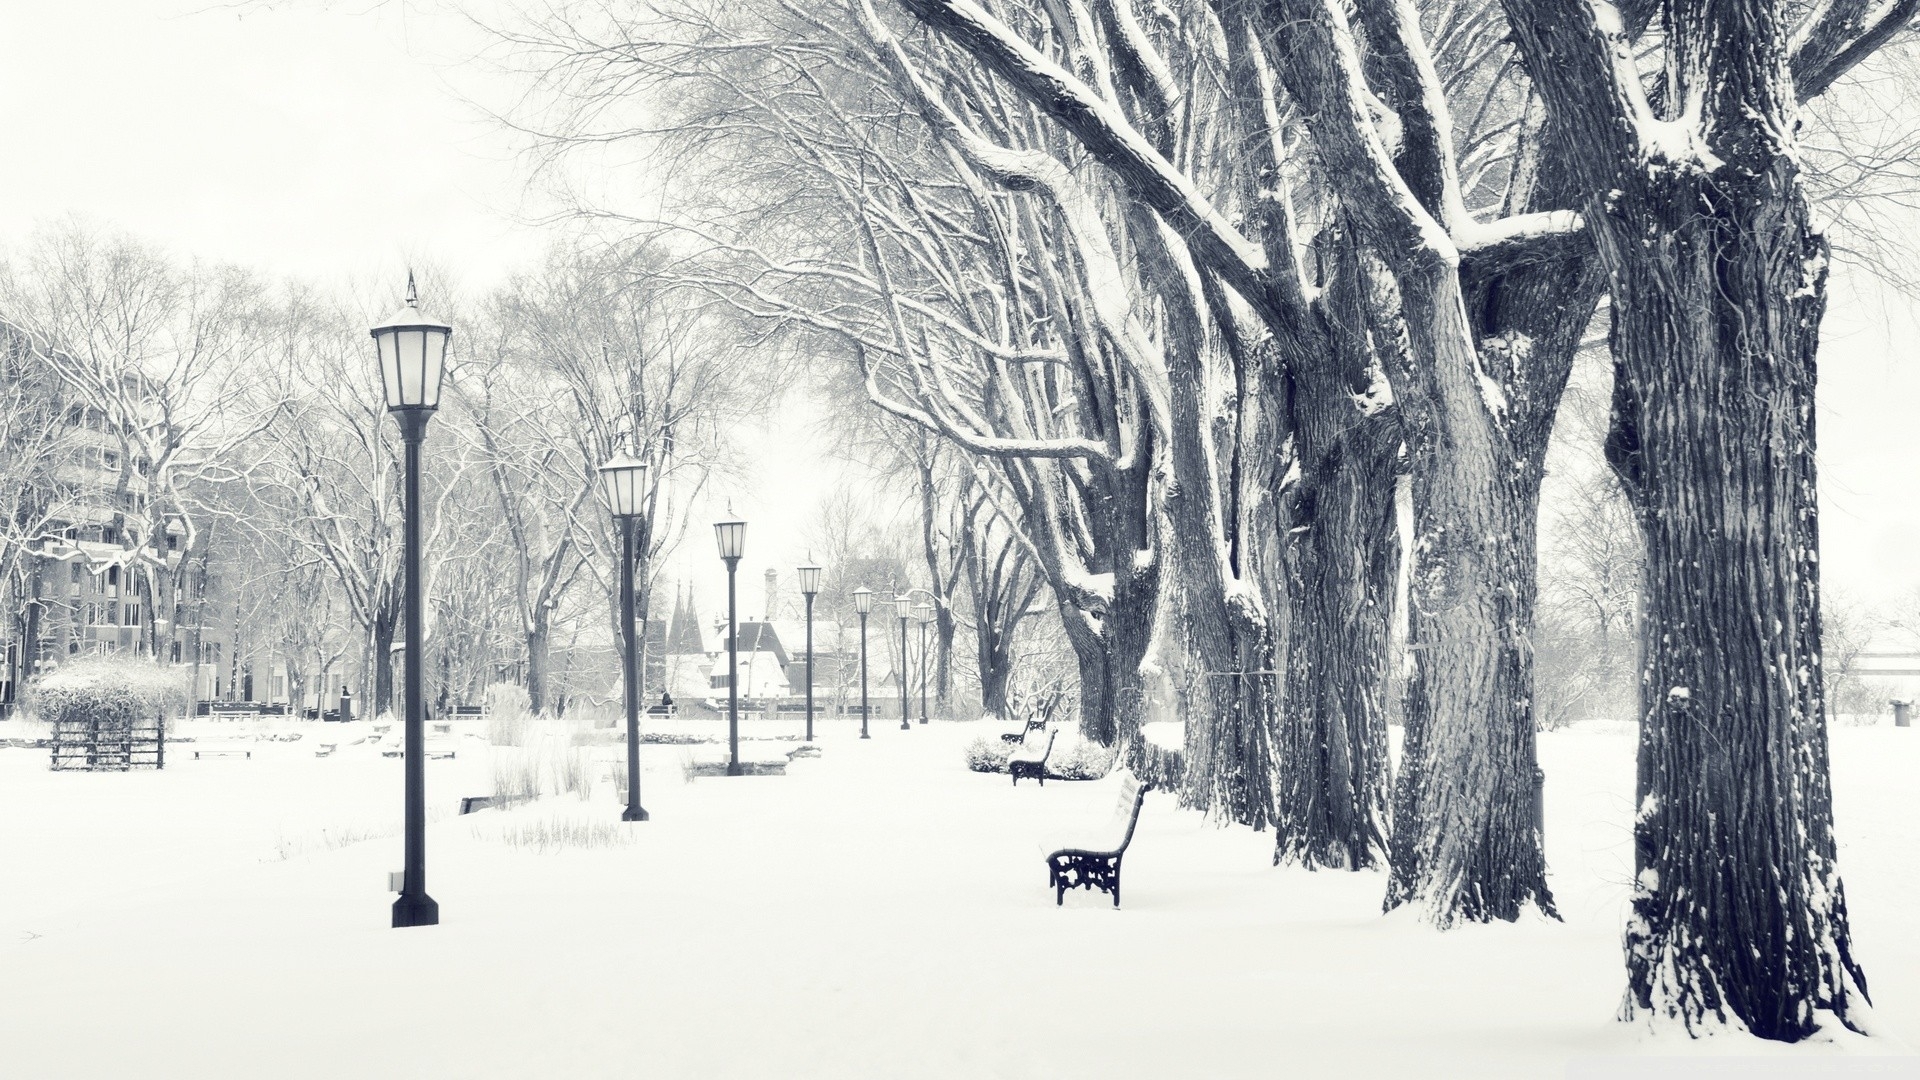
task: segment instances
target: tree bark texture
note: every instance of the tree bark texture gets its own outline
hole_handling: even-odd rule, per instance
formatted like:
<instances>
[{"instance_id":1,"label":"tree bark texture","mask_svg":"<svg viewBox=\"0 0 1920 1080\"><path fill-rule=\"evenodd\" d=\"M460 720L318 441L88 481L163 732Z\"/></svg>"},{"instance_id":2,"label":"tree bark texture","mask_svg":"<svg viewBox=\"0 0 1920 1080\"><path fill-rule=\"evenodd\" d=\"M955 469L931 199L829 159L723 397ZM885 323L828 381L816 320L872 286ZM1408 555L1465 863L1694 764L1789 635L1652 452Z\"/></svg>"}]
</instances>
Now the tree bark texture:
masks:
<instances>
[{"instance_id":1,"label":"tree bark texture","mask_svg":"<svg viewBox=\"0 0 1920 1080\"><path fill-rule=\"evenodd\" d=\"M527 660L526 681L530 710L533 715L541 715L546 711L549 697L550 631L544 624L528 628L524 636Z\"/></svg>"},{"instance_id":2,"label":"tree bark texture","mask_svg":"<svg viewBox=\"0 0 1920 1080\"><path fill-rule=\"evenodd\" d=\"M1225 498L1232 480L1223 468L1220 441L1236 437L1231 431L1216 439L1211 382L1232 359L1211 338L1208 321L1221 316L1201 295L1199 276L1158 232L1159 225L1142 213L1134 215L1133 233L1149 283L1163 297L1165 352L1171 390L1167 439L1169 476L1162 503L1174 542L1165 546L1175 578L1172 610L1194 671L1186 718L1182 802L1238 824L1264 830L1273 818L1273 759L1270 727L1276 690L1274 638L1258 592L1236 564L1230 542L1241 532Z\"/></svg>"},{"instance_id":3,"label":"tree bark texture","mask_svg":"<svg viewBox=\"0 0 1920 1080\"><path fill-rule=\"evenodd\" d=\"M1357 870L1379 864L1386 855L1390 782L1384 691L1392 654L1392 618L1400 552L1394 497L1399 428L1390 406L1368 415L1353 404L1367 390L1365 359L1341 372L1318 366L1299 371L1289 387L1297 474L1281 495L1283 550L1289 612L1284 650L1285 688L1276 723L1277 809L1275 863Z\"/></svg>"},{"instance_id":4,"label":"tree bark texture","mask_svg":"<svg viewBox=\"0 0 1920 1080\"><path fill-rule=\"evenodd\" d=\"M1851 954L1846 905L1835 862L1821 663L1815 451L1815 351L1825 300L1827 245L1812 231L1792 161L1780 155L1761 173L1672 171L1604 208L1603 252L1614 277L1613 343L1622 382L1609 452L1638 512L1646 538L1635 894L1626 938L1629 981L1623 1014L1679 1018L1686 1026L1733 1020L1762 1037L1796 1040L1818 1029L1822 1010L1844 1021L1866 994L1865 976Z\"/></svg>"},{"instance_id":5,"label":"tree bark texture","mask_svg":"<svg viewBox=\"0 0 1920 1080\"><path fill-rule=\"evenodd\" d=\"M1683 115L1665 118L1643 95L1622 28L1572 0L1505 0L1530 77L1561 124L1568 159L1582 162L1586 220L1610 282L1616 384L1608 456L1635 507L1645 541L1635 894L1625 942L1629 982L1621 1014L1701 1028L1733 1023L1765 1038L1797 1040L1818 1029L1827 1014L1847 1024L1867 996L1864 975L1852 955L1845 900L1835 863L1821 668L1815 437L1815 357L1826 292L1827 245L1811 228L1794 142L1799 110L1785 9L1767 0L1733 0L1664 10L1668 101L1686 103Z\"/></svg>"},{"instance_id":6,"label":"tree bark texture","mask_svg":"<svg viewBox=\"0 0 1920 1080\"><path fill-rule=\"evenodd\" d=\"M1393 801L1392 873L1385 906L1415 905L1435 924L1517 918L1530 903L1552 913L1540 834L1534 828L1536 755L1531 700L1531 518L1525 515L1520 470L1504 431L1506 403L1490 385L1468 328L1458 275L1449 270L1398 274L1417 367L1394 378L1408 451L1415 526L1408 600L1409 669L1405 702L1405 743Z\"/></svg>"}]
</instances>

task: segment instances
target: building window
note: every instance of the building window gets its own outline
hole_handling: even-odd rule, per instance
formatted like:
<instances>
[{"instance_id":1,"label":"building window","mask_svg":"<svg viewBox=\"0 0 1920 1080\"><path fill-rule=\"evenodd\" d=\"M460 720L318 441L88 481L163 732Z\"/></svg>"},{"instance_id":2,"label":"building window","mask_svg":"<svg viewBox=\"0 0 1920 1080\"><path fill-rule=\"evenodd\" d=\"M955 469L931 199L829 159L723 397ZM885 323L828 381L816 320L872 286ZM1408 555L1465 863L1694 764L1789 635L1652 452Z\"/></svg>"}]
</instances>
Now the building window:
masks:
<instances>
[{"instance_id":1,"label":"building window","mask_svg":"<svg viewBox=\"0 0 1920 1080\"><path fill-rule=\"evenodd\" d=\"M105 469L109 471L119 471L119 454L114 451L108 450L102 452L102 464Z\"/></svg>"},{"instance_id":2,"label":"building window","mask_svg":"<svg viewBox=\"0 0 1920 1080\"><path fill-rule=\"evenodd\" d=\"M729 677L726 675L710 675L710 688L726 688L729 684Z\"/></svg>"},{"instance_id":3,"label":"building window","mask_svg":"<svg viewBox=\"0 0 1920 1080\"><path fill-rule=\"evenodd\" d=\"M174 641L171 646L171 662L175 663L179 663L181 659L181 643L178 641Z\"/></svg>"},{"instance_id":4,"label":"building window","mask_svg":"<svg viewBox=\"0 0 1920 1080\"><path fill-rule=\"evenodd\" d=\"M125 605L126 617L126 625L131 626L137 626L141 625L140 619L141 609L139 604L134 602L129 602Z\"/></svg>"},{"instance_id":5,"label":"building window","mask_svg":"<svg viewBox=\"0 0 1920 1080\"><path fill-rule=\"evenodd\" d=\"M169 532L167 535L167 550L174 551L178 550L179 535Z\"/></svg>"},{"instance_id":6,"label":"building window","mask_svg":"<svg viewBox=\"0 0 1920 1080\"><path fill-rule=\"evenodd\" d=\"M77 561L69 563L70 569L70 581L76 584L81 583L83 570L81 564Z\"/></svg>"},{"instance_id":7,"label":"building window","mask_svg":"<svg viewBox=\"0 0 1920 1080\"><path fill-rule=\"evenodd\" d=\"M119 533L117 528L109 526L103 526L100 531L101 543L114 544L119 542Z\"/></svg>"}]
</instances>

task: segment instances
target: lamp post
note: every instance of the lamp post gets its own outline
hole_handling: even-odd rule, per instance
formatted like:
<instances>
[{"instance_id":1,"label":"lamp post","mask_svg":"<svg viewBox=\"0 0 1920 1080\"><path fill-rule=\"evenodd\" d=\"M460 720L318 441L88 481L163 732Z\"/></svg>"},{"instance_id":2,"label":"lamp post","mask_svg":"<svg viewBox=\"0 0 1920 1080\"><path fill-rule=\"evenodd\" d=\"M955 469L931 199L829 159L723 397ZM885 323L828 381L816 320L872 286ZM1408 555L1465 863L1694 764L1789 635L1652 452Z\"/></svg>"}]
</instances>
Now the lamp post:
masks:
<instances>
[{"instance_id":1,"label":"lamp post","mask_svg":"<svg viewBox=\"0 0 1920 1080\"><path fill-rule=\"evenodd\" d=\"M868 688L867 620L873 604L873 592L863 586L854 590L853 597L860 624L861 658L861 729L860 738L865 739L870 738L868 731L868 717L869 713Z\"/></svg>"},{"instance_id":2,"label":"lamp post","mask_svg":"<svg viewBox=\"0 0 1920 1080\"><path fill-rule=\"evenodd\" d=\"M817 564L798 567L797 573L805 600L806 622L806 741L810 743L813 739L814 701L814 676L813 611L814 603L819 587L822 570Z\"/></svg>"},{"instance_id":3,"label":"lamp post","mask_svg":"<svg viewBox=\"0 0 1920 1080\"><path fill-rule=\"evenodd\" d=\"M921 725L927 724L929 713L928 706L927 637L928 625L933 617L934 609L932 604L923 602L915 607L916 617L920 625L920 654L919 673L921 689L922 708Z\"/></svg>"},{"instance_id":4,"label":"lamp post","mask_svg":"<svg viewBox=\"0 0 1920 1080\"><path fill-rule=\"evenodd\" d=\"M727 776L741 776L738 750L738 690L736 572L744 547L745 521L728 520L715 523L716 541L719 555L726 564L728 575L728 614L729 760Z\"/></svg>"},{"instance_id":5,"label":"lamp post","mask_svg":"<svg viewBox=\"0 0 1920 1080\"><path fill-rule=\"evenodd\" d=\"M628 801L621 820L641 823L650 819L640 800L640 778L638 724L641 677L635 630L634 562L636 525L641 522L649 465L623 449L599 468L606 502L621 531L620 595L619 602L623 649L623 683L627 730L627 774Z\"/></svg>"},{"instance_id":6,"label":"lamp post","mask_svg":"<svg viewBox=\"0 0 1920 1080\"><path fill-rule=\"evenodd\" d=\"M416 287L409 273L405 308L369 331L377 346L387 406L400 426L405 447L403 554L405 597L404 777L405 783L404 871L401 894L393 907L393 927L436 925L439 906L426 894L423 705L423 611L420 483L421 449L428 420L438 405L451 326L423 314L418 308Z\"/></svg>"},{"instance_id":7,"label":"lamp post","mask_svg":"<svg viewBox=\"0 0 1920 1080\"><path fill-rule=\"evenodd\" d=\"M909 595L897 595L894 600L900 631L900 661L896 671L900 687L901 709L901 730L910 730L908 686L906 679L906 671L909 659L908 647L907 626L911 613L912 601Z\"/></svg>"}]
</instances>

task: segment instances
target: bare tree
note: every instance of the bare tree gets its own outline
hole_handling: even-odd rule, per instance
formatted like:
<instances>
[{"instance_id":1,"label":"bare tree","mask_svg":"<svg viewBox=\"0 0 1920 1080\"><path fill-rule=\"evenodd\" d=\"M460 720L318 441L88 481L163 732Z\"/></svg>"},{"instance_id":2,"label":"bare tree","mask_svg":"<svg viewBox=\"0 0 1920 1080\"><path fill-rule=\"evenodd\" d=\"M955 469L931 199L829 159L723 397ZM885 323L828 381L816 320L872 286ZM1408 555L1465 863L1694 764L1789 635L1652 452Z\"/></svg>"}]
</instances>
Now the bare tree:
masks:
<instances>
[{"instance_id":1,"label":"bare tree","mask_svg":"<svg viewBox=\"0 0 1920 1080\"><path fill-rule=\"evenodd\" d=\"M195 544L202 500L192 490L222 473L232 450L262 430L283 408L278 396L256 392L258 387L282 385L274 375L289 359L266 331L261 283L237 268L180 262L125 235L100 234L72 222L39 235L0 283L0 294L15 321L31 331L40 354L65 381L77 406L100 418L107 433L118 442L119 479L113 496L128 576L151 614L142 631L143 651L164 661L170 657L180 617L185 560L178 556Z\"/></svg>"}]
</instances>

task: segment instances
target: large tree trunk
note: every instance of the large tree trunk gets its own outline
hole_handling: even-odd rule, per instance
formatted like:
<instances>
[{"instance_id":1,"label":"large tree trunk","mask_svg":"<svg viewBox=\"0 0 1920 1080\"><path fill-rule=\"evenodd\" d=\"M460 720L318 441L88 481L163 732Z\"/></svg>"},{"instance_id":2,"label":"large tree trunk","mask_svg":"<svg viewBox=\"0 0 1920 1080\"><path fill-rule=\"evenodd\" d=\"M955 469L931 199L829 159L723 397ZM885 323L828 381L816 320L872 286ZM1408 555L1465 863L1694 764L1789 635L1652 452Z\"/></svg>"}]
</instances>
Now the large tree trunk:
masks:
<instances>
[{"instance_id":1,"label":"large tree trunk","mask_svg":"<svg viewBox=\"0 0 1920 1080\"><path fill-rule=\"evenodd\" d=\"M1821 667L1815 438L1815 349L1825 301L1827 246L1811 229L1792 159L1781 152L1763 169L1663 170L1611 203L1599 243L1613 279L1613 339L1619 380L1609 455L1639 513L1646 540L1635 890L1627 938L1629 982L1623 1013L1676 1018L1689 1027L1732 1021L1763 1037L1796 1040L1816 1030L1823 1010L1845 1022L1866 996L1863 972L1852 958L1844 894L1835 865Z\"/></svg>"},{"instance_id":2,"label":"large tree trunk","mask_svg":"<svg viewBox=\"0 0 1920 1080\"><path fill-rule=\"evenodd\" d=\"M1239 824L1263 830L1273 818L1273 757L1270 731L1276 686L1274 637L1268 615L1246 568L1247 553L1238 544L1240 529L1224 497L1234 480L1222 475L1212 412L1211 359L1234 362L1209 348L1208 322L1228 315L1211 309L1197 291L1198 277L1162 239L1156 224L1140 213L1134 216L1134 241L1166 304L1166 361L1171 389L1167 440L1170 478L1162 502L1174 542L1166 545L1176 578L1174 604L1181 641L1194 668L1186 719L1182 802Z\"/></svg>"},{"instance_id":3,"label":"large tree trunk","mask_svg":"<svg viewBox=\"0 0 1920 1080\"><path fill-rule=\"evenodd\" d=\"M1098 633L1079 626L1077 614L1063 607L1062 618L1077 660L1080 689L1080 727L1083 735L1105 746L1128 742L1136 737L1144 715L1144 682L1141 669L1151 639L1158 588L1157 569L1138 573L1116 573L1115 595L1101 619Z\"/></svg>"},{"instance_id":4,"label":"large tree trunk","mask_svg":"<svg viewBox=\"0 0 1920 1080\"><path fill-rule=\"evenodd\" d=\"M369 648L373 682L371 699L360 705L370 720L383 712L398 716L400 711L395 695L396 690L392 658L392 643L398 628L398 612L394 611L378 615L369 629Z\"/></svg>"},{"instance_id":5,"label":"large tree trunk","mask_svg":"<svg viewBox=\"0 0 1920 1080\"><path fill-rule=\"evenodd\" d=\"M524 638L526 653L526 685L531 713L537 716L544 713L547 707L550 658L550 630L543 622L537 622L526 630Z\"/></svg>"},{"instance_id":6,"label":"large tree trunk","mask_svg":"<svg viewBox=\"0 0 1920 1080\"><path fill-rule=\"evenodd\" d=\"M1290 610L1284 655L1285 689L1276 726L1278 779L1275 863L1359 870L1385 859L1390 780L1384 691L1392 654L1392 615L1400 555L1394 496L1398 425L1389 411L1363 416L1352 404L1357 389L1323 371L1306 371L1295 385L1294 434L1299 473L1282 497L1284 552Z\"/></svg>"},{"instance_id":7,"label":"large tree trunk","mask_svg":"<svg viewBox=\"0 0 1920 1080\"><path fill-rule=\"evenodd\" d=\"M1541 837L1535 828L1536 755L1531 693L1532 526L1517 464L1505 432L1509 404L1482 366L1466 317L1458 273L1450 267L1416 268L1397 275L1416 370L1401 369L1394 379L1408 448L1415 527L1408 603L1409 667L1402 766L1393 795L1392 873L1385 906L1416 905L1435 925L1517 918L1530 903L1551 914Z\"/></svg>"},{"instance_id":8,"label":"large tree trunk","mask_svg":"<svg viewBox=\"0 0 1920 1080\"><path fill-rule=\"evenodd\" d=\"M1323 345L1313 363L1288 365L1273 396L1284 406L1293 448L1287 476L1274 476L1275 573L1285 584L1277 591L1287 610L1287 631L1282 652L1283 694L1276 717L1276 863L1359 870L1386 861L1391 781L1385 695L1393 647L1393 614L1401 551L1396 509L1396 459L1401 442L1398 414L1375 379L1383 378L1381 351L1370 343L1360 260L1336 230L1323 236L1335 267L1325 286Z\"/></svg>"}]
</instances>

